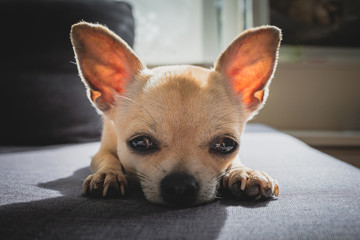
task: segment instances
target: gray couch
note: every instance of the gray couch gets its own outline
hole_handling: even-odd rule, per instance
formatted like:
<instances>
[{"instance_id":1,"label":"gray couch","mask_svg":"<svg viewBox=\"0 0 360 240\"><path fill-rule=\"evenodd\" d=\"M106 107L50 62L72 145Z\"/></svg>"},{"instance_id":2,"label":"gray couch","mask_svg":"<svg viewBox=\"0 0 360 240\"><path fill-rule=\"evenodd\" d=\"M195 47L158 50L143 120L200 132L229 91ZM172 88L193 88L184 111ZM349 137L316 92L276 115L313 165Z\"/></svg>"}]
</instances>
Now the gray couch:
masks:
<instances>
[{"instance_id":1,"label":"gray couch","mask_svg":"<svg viewBox=\"0 0 360 240\"><path fill-rule=\"evenodd\" d=\"M205 205L182 209L170 208L151 204L146 201L141 191L135 183L129 187L126 198L102 199L88 198L81 195L82 182L89 173L88 167L92 156L98 149L99 143L72 144L41 147L1 147L0 162L0 239L360 239L360 170L311 148L299 141L278 131L259 125L249 125L242 139L241 154L243 162L251 167L264 170L278 180L280 188L280 197L264 201L249 202L236 200L224 194L220 199Z\"/></svg>"}]
</instances>

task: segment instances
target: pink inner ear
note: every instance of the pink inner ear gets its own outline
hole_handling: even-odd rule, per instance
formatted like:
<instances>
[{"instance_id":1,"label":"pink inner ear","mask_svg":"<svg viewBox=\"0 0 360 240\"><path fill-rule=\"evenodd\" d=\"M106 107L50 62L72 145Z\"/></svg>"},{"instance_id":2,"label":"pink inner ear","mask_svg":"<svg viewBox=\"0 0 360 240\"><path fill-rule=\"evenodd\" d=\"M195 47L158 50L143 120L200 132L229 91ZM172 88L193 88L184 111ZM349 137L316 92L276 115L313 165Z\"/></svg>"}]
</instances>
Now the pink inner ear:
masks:
<instances>
[{"instance_id":1,"label":"pink inner ear","mask_svg":"<svg viewBox=\"0 0 360 240\"><path fill-rule=\"evenodd\" d=\"M87 50L82 57L81 67L84 77L87 79L94 90L100 90L101 94L93 94L95 100L102 95L104 102L113 101L113 92L122 93L128 81L131 77L131 71L127 57L119 43L107 35L97 34L91 35L89 35L85 41Z\"/></svg>"},{"instance_id":2,"label":"pink inner ear","mask_svg":"<svg viewBox=\"0 0 360 240\"><path fill-rule=\"evenodd\" d=\"M251 105L253 101L257 99L262 102L264 94L264 88L272 72L273 64L273 60L267 57L254 61L254 58L251 56L242 56L239 60L232 63L230 68L228 68L227 76L233 80L232 82L233 88L236 93L241 93L243 97L243 101L248 105ZM253 62L250 65L249 62Z\"/></svg>"},{"instance_id":3,"label":"pink inner ear","mask_svg":"<svg viewBox=\"0 0 360 240\"><path fill-rule=\"evenodd\" d=\"M121 66L121 63L118 63L106 65L102 65L98 63L94 63L90 64L90 67L83 67L83 73L84 77L88 80L92 90L96 91L97 93L92 94L91 98L94 101L101 96L105 102L112 103L114 99L113 96L114 92L121 93L124 91L127 82L131 75L126 71L124 70L125 66ZM83 64L86 65L86 59Z\"/></svg>"}]
</instances>

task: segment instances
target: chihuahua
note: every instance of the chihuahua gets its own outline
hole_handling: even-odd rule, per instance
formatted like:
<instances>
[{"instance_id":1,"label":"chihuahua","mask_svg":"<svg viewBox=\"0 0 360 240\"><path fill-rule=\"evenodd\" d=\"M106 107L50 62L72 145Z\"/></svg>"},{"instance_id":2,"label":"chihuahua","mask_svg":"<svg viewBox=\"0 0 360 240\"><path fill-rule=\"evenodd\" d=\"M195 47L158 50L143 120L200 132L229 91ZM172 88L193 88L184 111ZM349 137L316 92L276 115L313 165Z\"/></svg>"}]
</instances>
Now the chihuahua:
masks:
<instances>
[{"instance_id":1,"label":"chihuahua","mask_svg":"<svg viewBox=\"0 0 360 240\"><path fill-rule=\"evenodd\" d=\"M116 34L102 25L81 22L73 25L70 34L80 77L86 86L89 99L102 116L104 122L100 149L92 159L90 167L93 173L84 180L83 189L85 194L101 193L105 198L112 190L124 196L128 183L129 177L135 177L139 182L146 199L152 203L176 206L190 206L209 202L215 199L220 187L238 197L247 197L252 199L267 198L278 195L279 189L276 181L264 172L248 168L240 162L239 153L240 137L247 121L253 117L263 105L268 95L268 88L276 67L282 31L272 26L265 26L248 30L237 37L219 57L213 70L189 65L164 66L150 69L143 64L130 47Z\"/></svg>"}]
</instances>

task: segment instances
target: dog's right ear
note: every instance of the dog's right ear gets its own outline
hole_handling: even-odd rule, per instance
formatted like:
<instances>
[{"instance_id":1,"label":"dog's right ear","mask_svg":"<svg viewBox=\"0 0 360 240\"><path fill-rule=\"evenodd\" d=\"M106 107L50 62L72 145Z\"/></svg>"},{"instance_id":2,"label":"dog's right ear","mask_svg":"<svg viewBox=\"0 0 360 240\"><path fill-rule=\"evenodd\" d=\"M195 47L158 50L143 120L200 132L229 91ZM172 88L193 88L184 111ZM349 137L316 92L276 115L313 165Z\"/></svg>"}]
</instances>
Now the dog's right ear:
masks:
<instances>
[{"instance_id":1,"label":"dog's right ear","mask_svg":"<svg viewBox=\"0 0 360 240\"><path fill-rule=\"evenodd\" d=\"M114 102L114 96L117 94L122 94L126 86L144 67L144 66L128 45L114 33L105 27L98 24L92 24L84 22L80 22L72 26L70 35L74 50L79 73L82 79L85 83L88 89L88 95L96 107L102 111L107 111Z\"/></svg>"},{"instance_id":2,"label":"dog's right ear","mask_svg":"<svg viewBox=\"0 0 360 240\"><path fill-rule=\"evenodd\" d=\"M241 96L243 102L246 108L248 116L248 121L262 107L268 95L268 88L276 68L280 43L282 38L281 30L273 26L264 26L249 30L238 36L225 50L220 56L215 66L215 70L223 74L229 82L231 87L234 91L235 95Z\"/></svg>"}]
</instances>

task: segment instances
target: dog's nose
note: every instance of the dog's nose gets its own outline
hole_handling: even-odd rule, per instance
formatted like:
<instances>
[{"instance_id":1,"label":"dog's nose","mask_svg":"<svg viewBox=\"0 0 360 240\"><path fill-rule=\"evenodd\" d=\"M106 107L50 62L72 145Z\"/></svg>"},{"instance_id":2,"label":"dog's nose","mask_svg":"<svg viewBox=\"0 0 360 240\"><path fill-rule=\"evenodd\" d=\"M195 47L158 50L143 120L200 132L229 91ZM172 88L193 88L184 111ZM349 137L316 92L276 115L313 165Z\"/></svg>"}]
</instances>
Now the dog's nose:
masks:
<instances>
[{"instance_id":1,"label":"dog's nose","mask_svg":"<svg viewBox=\"0 0 360 240\"><path fill-rule=\"evenodd\" d=\"M168 203L174 205L183 206L190 205L196 200L199 189L198 183L194 177L190 175L183 173L172 173L162 179L161 184L161 193L164 200Z\"/></svg>"}]
</instances>

